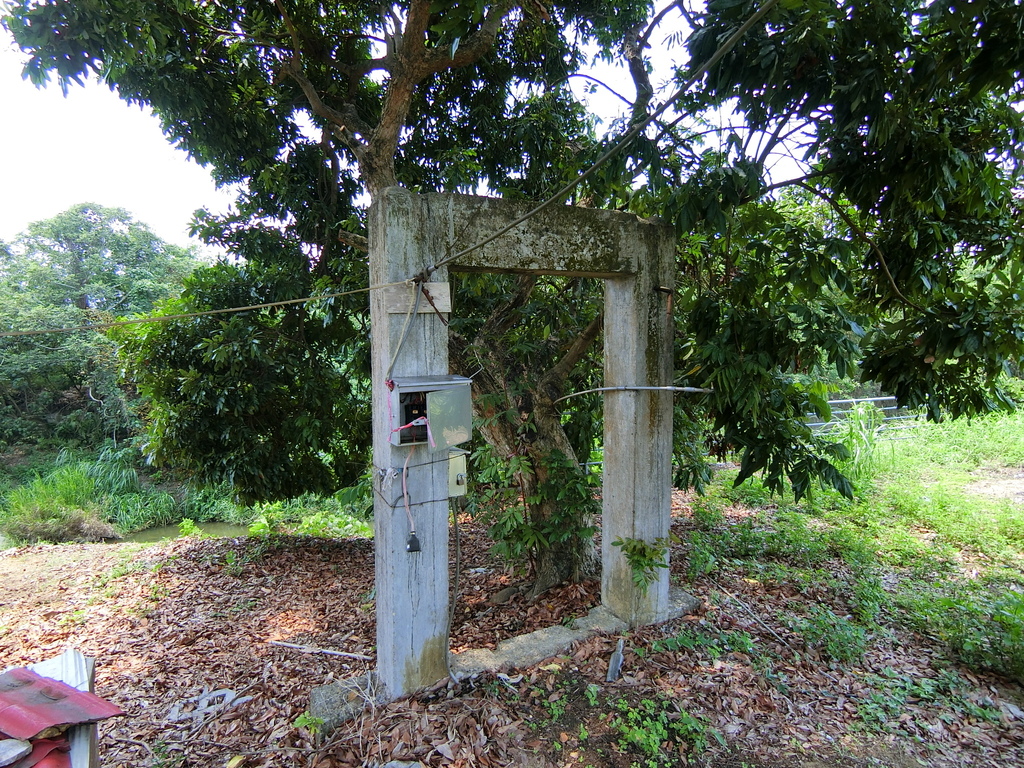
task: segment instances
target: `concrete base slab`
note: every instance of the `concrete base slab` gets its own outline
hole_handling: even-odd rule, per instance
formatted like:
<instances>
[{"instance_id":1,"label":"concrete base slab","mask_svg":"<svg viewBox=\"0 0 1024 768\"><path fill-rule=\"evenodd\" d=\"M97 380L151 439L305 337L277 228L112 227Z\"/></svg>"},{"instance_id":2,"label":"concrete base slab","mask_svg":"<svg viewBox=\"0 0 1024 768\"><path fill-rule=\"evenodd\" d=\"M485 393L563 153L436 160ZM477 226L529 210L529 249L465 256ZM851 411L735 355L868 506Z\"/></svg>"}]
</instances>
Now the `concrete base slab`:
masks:
<instances>
[{"instance_id":1,"label":"concrete base slab","mask_svg":"<svg viewBox=\"0 0 1024 768\"><path fill-rule=\"evenodd\" d=\"M542 629L502 641L494 651L483 649L473 649L452 655L450 661L451 672L456 679L461 679L485 672L494 672L531 666L543 660L566 652L575 642L585 640L598 634L621 634L629 629L628 624L604 606L596 606L585 616L575 620L570 628L560 625ZM674 586L669 592L669 611L664 620L670 620L693 613L701 604L701 600Z\"/></svg>"},{"instance_id":2,"label":"concrete base slab","mask_svg":"<svg viewBox=\"0 0 1024 768\"><path fill-rule=\"evenodd\" d=\"M573 630L585 633L587 637L600 633L613 634L619 634L628 630L628 624L603 605L599 605L594 608L585 616L575 619L572 625Z\"/></svg>"},{"instance_id":3,"label":"concrete base slab","mask_svg":"<svg viewBox=\"0 0 1024 768\"><path fill-rule=\"evenodd\" d=\"M575 620L570 628L560 625L549 627L502 641L495 650L473 649L450 655L450 672L457 681L488 672L498 672L532 666L546 659L565 653L575 642L588 639L599 634L622 634L629 629L628 624L603 606L596 606L585 616ZM369 704L386 704L386 696L372 674L368 677L353 678L314 688L310 695L310 714L324 720L323 731L328 734L342 723L355 717ZM670 620L693 613L700 605L702 601L674 586L669 592L669 614L664 620Z\"/></svg>"},{"instance_id":4,"label":"concrete base slab","mask_svg":"<svg viewBox=\"0 0 1024 768\"><path fill-rule=\"evenodd\" d=\"M694 613L700 606L702 601L678 587L672 586L669 589L669 614L665 620L670 620Z\"/></svg>"},{"instance_id":5,"label":"concrete base slab","mask_svg":"<svg viewBox=\"0 0 1024 768\"><path fill-rule=\"evenodd\" d=\"M358 716L368 705L387 703L386 697L375 676L372 672L368 675L349 678L313 688L310 694L309 711L311 715L323 721L322 733L330 734L341 724Z\"/></svg>"}]
</instances>

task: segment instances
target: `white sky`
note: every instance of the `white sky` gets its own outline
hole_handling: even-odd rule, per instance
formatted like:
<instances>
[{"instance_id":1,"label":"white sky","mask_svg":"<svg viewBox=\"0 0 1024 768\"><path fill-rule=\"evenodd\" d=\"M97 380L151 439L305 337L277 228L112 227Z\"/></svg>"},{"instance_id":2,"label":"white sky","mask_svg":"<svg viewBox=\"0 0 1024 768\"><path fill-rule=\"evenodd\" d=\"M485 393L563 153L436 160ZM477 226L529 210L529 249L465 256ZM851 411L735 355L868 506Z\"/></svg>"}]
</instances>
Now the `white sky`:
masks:
<instances>
[{"instance_id":1,"label":"white sky","mask_svg":"<svg viewBox=\"0 0 1024 768\"><path fill-rule=\"evenodd\" d=\"M156 118L147 111L127 105L105 86L91 83L84 87L72 86L66 99L56 83L40 90L20 77L24 55L18 51L6 30L0 25L0 171L0 241L9 242L31 222L50 218L78 203L90 202L105 206L125 208L165 240L180 245L189 245L188 224L195 209L205 206L216 212L226 211L232 195L217 190L208 172L166 141Z\"/></svg>"}]
</instances>

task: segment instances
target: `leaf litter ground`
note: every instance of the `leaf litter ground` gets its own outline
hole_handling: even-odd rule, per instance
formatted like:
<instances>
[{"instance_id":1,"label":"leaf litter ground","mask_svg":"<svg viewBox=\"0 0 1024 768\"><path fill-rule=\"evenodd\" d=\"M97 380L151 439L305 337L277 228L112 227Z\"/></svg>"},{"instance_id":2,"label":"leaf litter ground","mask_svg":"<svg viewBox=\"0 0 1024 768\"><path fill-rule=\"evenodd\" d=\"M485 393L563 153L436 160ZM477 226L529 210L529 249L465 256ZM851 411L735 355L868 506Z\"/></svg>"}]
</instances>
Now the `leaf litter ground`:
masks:
<instances>
[{"instance_id":1,"label":"leaf litter ground","mask_svg":"<svg viewBox=\"0 0 1024 768\"><path fill-rule=\"evenodd\" d=\"M0 667L38 662L72 646L97 659L97 693L119 704L129 715L101 725L103 766L198 766L331 768L416 760L428 765L621 768L678 765L743 767L1024 765L1024 695L1017 685L955 666L940 643L893 624L873 631L862 659L840 665L808 646L788 618L824 604L841 616L849 610L839 584L849 575L841 560L824 563L834 579L799 583L751 578L744 569L721 564L712 577L683 582L704 604L696 615L627 634L623 676L606 684L607 663L618 637L596 636L533 668L456 683L445 681L418 695L374 708L326 737L304 718L310 688L373 669L374 625L372 541L281 537L269 539L181 539L144 547L130 544L39 546L0 553ZM462 561L460 591L453 620L451 648L493 647L502 639L582 616L598 601L597 583L560 587L529 603L514 575L492 559L484 530L467 519L460 525ZM686 495L675 494L675 532L684 539L694 527ZM673 578L685 579L688 551L679 545L673 553ZM276 642L346 655L316 654ZM728 512L733 519L749 513L738 507Z\"/></svg>"}]
</instances>

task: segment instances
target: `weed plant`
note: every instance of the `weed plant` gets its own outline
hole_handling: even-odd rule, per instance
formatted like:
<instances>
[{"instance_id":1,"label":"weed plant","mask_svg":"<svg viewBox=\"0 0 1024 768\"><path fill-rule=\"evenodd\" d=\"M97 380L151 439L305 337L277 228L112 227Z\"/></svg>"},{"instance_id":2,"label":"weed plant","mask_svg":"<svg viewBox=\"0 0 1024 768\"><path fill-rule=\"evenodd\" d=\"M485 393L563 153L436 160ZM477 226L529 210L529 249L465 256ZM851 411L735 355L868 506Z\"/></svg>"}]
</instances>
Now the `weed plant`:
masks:
<instances>
[{"instance_id":1,"label":"weed plant","mask_svg":"<svg viewBox=\"0 0 1024 768\"><path fill-rule=\"evenodd\" d=\"M919 584L915 591L902 594L900 600L910 619L920 630L946 642L956 657L971 667L995 671L1024 684L1024 592L1020 583L964 581L954 582L936 582L926 588Z\"/></svg>"},{"instance_id":2,"label":"weed plant","mask_svg":"<svg viewBox=\"0 0 1024 768\"><path fill-rule=\"evenodd\" d=\"M748 655L755 654L754 639L748 633L741 631L723 631L712 628L702 631L688 628L684 628L675 635L662 639L653 641L650 649L652 653L671 651L696 650L706 654L714 661L729 652L738 652Z\"/></svg>"},{"instance_id":3,"label":"weed plant","mask_svg":"<svg viewBox=\"0 0 1024 768\"><path fill-rule=\"evenodd\" d=\"M37 478L46 474L54 468L55 456L54 452L31 447L26 447L19 449L10 449L0 461L0 484L7 483L11 488L28 483ZM83 451L72 451L65 449L63 452L70 456L74 455L77 459L84 459L88 457Z\"/></svg>"},{"instance_id":4,"label":"weed plant","mask_svg":"<svg viewBox=\"0 0 1024 768\"><path fill-rule=\"evenodd\" d=\"M884 732L897 732L912 736L905 723L906 715L910 714L910 722L914 723L914 711L907 706L913 704L916 708L947 709L978 721L998 722L1001 713L997 707L974 701L964 693L970 688L954 670L944 670L935 678L910 678L900 671L887 667L878 674L867 675L865 681L871 687L871 691L858 706L858 714L866 730ZM926 729L932 726L926 721L918 726Z\"/></svg>"},{"instance_id":5,"label":"weed plant","mask_svg":"<svg viewBox=\"0 0 1024 768\"><path fill-rule=\"evenodd\" d=\"M689 540L687 564L687 576L692 580L714 573L719 567L719 555L716 547L717 539L711 534L699 531L695 531L690 534Z\"/></svg>"},{"instance_id":6,"label":"weed plant","mask_svg":"<svg viewBox=\"0 0 1024 768\"><path fill-rule=\"evenodd\" d=\"M618 714L610 723L620 733L619 747L641 755L643 762L633 764L653 768L677 764L679 751L688 751L698 755L707 749L709 737L713 737L724 746L725 742L720 733L709 726L704 718L692 714L666 699L643 699L634 706L623 700L619 700L616 706Z\"/></svg>"},{"instance_id":7,"label":"weed plant","mask_svg":"<svg viewBox=\"0 0 1024 768\"><path fill-rule=\"evenodd\" d=\"M185 518L178 522L179 537L202 537L202 531L195 521L189 518Z\"/></svg>"},{"instance_id":8,"label":"weed plant","mask_svg":"<svg viewBox=\"0 0 1024 768\"><path fill-rule=\"evenodd\" d=\"M295 533L306 535L330 538L351 538L356 537L369 538L373 537L373 527L371 523L342 511L321 510L303 518L295 529Z\"/></svg>"},{"instance_id":9,"label":"weed plant","mask_svg":"<svg viewBox=\"0 0 1024 768\"><path fill-rule=\"evenodd\" d=\"M304 535L334 538L361 537L372 537L373 529L367 509L373 502L368 482L354 488L343 489L333 496L325 497L309 494L290 500L255 505L251 510L250 529L262 534L284 531Z\"/></svg>"},{"instance_id":10,"label":"weed plant","mask_svg":"<svg viewBox=\"0 0 1024 768\"><path fill-rule=\"evenodd\" d=\"M712 499L707 497L703 497L694 500L691 505L692 514L695 525L701 530L705 531L714 530L725 523L725 518L724 513L718 504Z\"/></svg>"},{"instance_id":11,"label":"weed plant","mask_svg":"<svg viewBox=\"0 0 1024 768\"><path fill-rule=\"evenodd\" d=\"M829 437L840 442L847 448L849 459L839 467L858 488L873 480L877 474L880 459L879 452L880 435L884 422L884 414L879 408L871 403L857 403L848 410L844 411L842 417L828 432Z\"/></svg>"},{"instance_id":12,"label":"weed plant","mask_svg":"<svg viewBox=\"0 0 1024 768\"><path fill-rule=\"evenodd\" d=\"M238 525L249 525L255 516L253 509L234 503L229 485L205 488L188 488L184 491L181 504L181 516L197 523L212 522L220 522Z\"/></svg>"},{"instance_id":13,"label":"weed plant","mask_svg":"<svg viewBox=\"0 0 1024 768\"><path fill-rule=\"evenodd\" d=\"M808 647L818 649L823 657L842 663L858 661L867 649L868 635L864 628L848 618L837 615L827 608L813 603L809 608L806 616L793 618L790 622L791 628L800 634Z\"/></svg>"},{"instance_id":14,"label":"weed plant","mask_svg":"<svg viewBox=\"0 0 1024 768\"><path fill-rule=\"evenodd\" d=\"M795 564L809 566L820 564L832 555L828 531L813 529L804 515L788 510L769 513L763 511L733 524L721 525L715 531L699 531L691 533L691 567L696 553L696 570L709 573L713 564L723 559L740 560L764 559L785 561Z\"/></svg>"}]
</instances>

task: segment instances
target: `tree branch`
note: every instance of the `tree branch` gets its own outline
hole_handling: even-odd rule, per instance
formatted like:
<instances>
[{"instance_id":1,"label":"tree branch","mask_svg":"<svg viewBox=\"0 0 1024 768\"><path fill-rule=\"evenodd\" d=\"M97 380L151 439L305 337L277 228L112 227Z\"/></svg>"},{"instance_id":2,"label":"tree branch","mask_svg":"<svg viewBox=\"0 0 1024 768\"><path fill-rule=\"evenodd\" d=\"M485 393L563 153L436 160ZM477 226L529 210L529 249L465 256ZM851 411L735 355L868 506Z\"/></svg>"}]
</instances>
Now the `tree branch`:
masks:
<instances>
[{"instance_id":1,"label":"tree branch","mask_svg":"<svg viewBox=\"0 0 1024 768\"><path fill-rule=\"evenodd\" d=\"M596 77L582 73L572 73L565 79L578 78L585 79L601 86L614 96L628 105L632 105L633 102L626 97L615 90L610 86Z\"/></svg>"},{"instance_id":2,"label":"tree branch","mask_svg":"<svg viewBox=\"0 0 1024 768\"><path fill-rule=\"evenodd\" d=\"M356 134L366 135L370 132L352 105L346 105L341 112L324 103L314 85L303 73L300 58L303 51L302 41L296 28L281 0L275 0L275 4L292 39L292 57L281 65L283 73L291 77L299 85L314 113L328 121L333 126L336 136L360 158L365 149L365 144L358 139Z\"/></svg>"},{"instance_id":3,"label":"tree branch","mask_svg":"<svg viewBox=\"0 0 1024 768\"><path fill-rule=\"evenodd\" d=\"M638 39L638 44L642 47L647 47L651 35L659 24L663 21L665 16L673 9L678 9L690 23L694 27L692 18L688 16L680 0L676 1L668 5L657 14L651 21L647 28Z\"/></svg>"},{"instance_id":4,"label":"tree branch","mask_svg":"<svg viewBox=\"0 0 1024 768\"><path fill-rule=\"evenodd\" d=\"M643 56L643 49L647 43L640 40L640 26L627 32L623 43L623 51L636 91L636 95L632 108L632 123L638 123L647 117L647 109L653 97L654 92Z\"/></svg>"},{"instance_id":5,"label":"tree branch","mask_svg":"<svg viewBox=\"0 0 1024 768\"><path fill-rule=\"evenodd\" d=\"M681 14L686 20L690 27L694 30L701 29L703 25L699 24L694 16L685 6L682 2L678 2L677 5Z\"/></svg>"},{"instance_id":6,"label":"tree branch","mask_svg":"<svg viewBox=\"0 0 1024 768\"><path fill-rule=\"evenodd\" d=\"M804 182L809 181L822 176L828 175L828 171L818 170L797 178L774 183L765 187L763 191L766 194L777 189L793 185L799 185Z\"/></svg>"},{"instance_id":7,"label":"tree branch","mask_svg":"<svg viewBox=\"0 0 1024 768\"><path fill-rule=\"evenodd\" d=\"M343 244L360 251L365 252L369 252L368 239L364 236L344 230L338 230L337 240Z\"/></svg>"},{"instance_id":8,"label":"tree branch","mask_svg":"<svg viewBox=\"0 0 1024 768\"><path fill-rule=\"evenodd\" d=\"M569 349L554 367L543 376L538 386L538 390L546 392L552 388L557 389L557 394L551 399L561 395L562 384L593 343L601 333L603 326L603 313L599 313L573 342Z\"/></svg>"},{"instance_id":9,"label":"tree branch","mask_svg":"<svg viewBox=\"0 0 1024 768\"><path fill-rule=\"evenodd\" d=\"M374 71L390 71L393 61L391 55L379 58L369 58L354 62L340 62L332 58L330 66L349 78L350 82L357 81Z\"/></svg>"},{"instance_id":10,"label":"tree branch","mask_svg":"<svg viewBox=\"0 0 1024 768\"><path fill-rule=\"evenodd\" d=\"M284 71L289 76L300 86L311 108L315 114L327 120L335 129L335 133L348 145L355 151L365 145L355 138L355 134L366 136L370 133L370 129L361 119L352 104L346 104L342 110L337 110L324 103L315 87L302 72L300 64L295 58L284 64Z\"/></svg>"},{"instance_id":11,"label":"tree branch","mask_svg":"<svg viewBox=\"0 0 1024 768\"><path fill-rule=\"evenodd\" d=\"M296 28L284 6L282 0L275 0L275 4L281 16L287 30L292 40L293 48L293 57L297 57L301 54L302 48L299 36Z\"/></svg>"},{"instance_id":12,"label":"tree branch","mask_svg":"<svg viewBox=\"0 0 1024 768\"><path fill-rule=\"evenodd\" d=\"M826 202L835 210L857 236L867 243L876 256L891 288L896 297L908 306L923 313L928 310L917 304L904 295L897 285L889 269L886 258L871 236L857 224L844 208L831 196L813 186L802 181L796 181L796 185L810 192Z\"/></svg>"},{"instance_id":13,"label":"tree branch","mask_svg":"<svg viewBox=\"0 0 1024 768\"><path fill-rule=\"evenodd\" d=\"M430 75L452 68L467 66L481 57L493 44L503 20L514 5L514 0L499 0L484 17L479 29L467 37L453 57L446 50L424 47L430 8L429 0L413 0L406 18L406 25L402 44L396 51L378 123L367 139L367 152L359 158L361 171L373 198L383 188L396 184L394 161L401 132L417 85Z\"/></svg>"},{"instance_id":14,"label":"tree branch","mask_svg":"<svg viewBox=\"0 0 1024 768\"><path fill-rule=\"evenodd\" d=\"M509 294L507 300L492 312L481 328L474 341L475 345L486 344L486 340L495 338L502 335L519 321L517 310L526 304L537 282L536 276L523 274L518 277L515 291Z\"/></svg>"},{"instance_id":15,"label":"tree branch","mask_svg":"<svg viewBox=\"0 0 1024 768\"><path fill-rule=\"evenodd\" d=\"M513 0L500 0L495 3L484 17L478 29L464 39L453 56L446 50L438 48L426 50L423 63L428 69L424 76L443 71L450 68L460 68L473 63L486 53L492 46L505 18L516 4Z\"/></svg>"},{"instance_id":16,"label":"tree branch","mask_svg":"<svg viewBox=\"0 0 1024 768\"><path fill-rule=\"evenodd\" d=\"M406 23L403 35L403 50L419 57L425 49L425 40L430 14L430 0L412 0L406 18Z\"/></svg>"}]
</instances>

